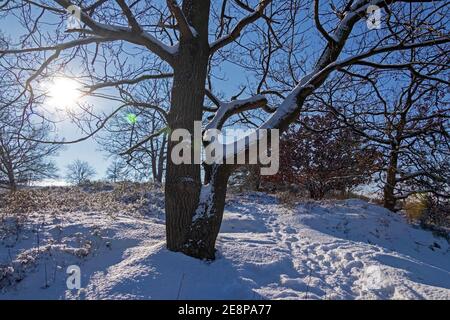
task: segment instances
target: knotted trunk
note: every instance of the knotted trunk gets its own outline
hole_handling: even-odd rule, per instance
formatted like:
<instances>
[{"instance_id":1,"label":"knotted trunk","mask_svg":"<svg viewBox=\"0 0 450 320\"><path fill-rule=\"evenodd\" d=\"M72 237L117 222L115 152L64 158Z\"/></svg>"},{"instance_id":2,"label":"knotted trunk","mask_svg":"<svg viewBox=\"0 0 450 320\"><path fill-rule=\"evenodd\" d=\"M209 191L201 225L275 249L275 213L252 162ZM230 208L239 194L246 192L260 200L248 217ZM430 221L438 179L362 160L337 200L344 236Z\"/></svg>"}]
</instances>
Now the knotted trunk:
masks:
<instances>
[{"instance_id":1,"label":"knotted trunk","mask_svg":"<svg viewBox=\"0 0 450 320\"><path fill-rule=\"evenodd\" d=\"M165 193L167 245L170 250L181 251L194 213L198 203L201 188L200 165L194 163L194 151L191 147L191 163L179 164L174 164L171 156L174 146L178 143L169 139L168 146ZM198 45L191 44L190 48L181 47L179 62L174 68L175 69L173 82L171 107L169 115L169 126L172 131L178 129L187 129L193 137L195 121L201 121L207 63L207 56L201 53L202 48Z\"/></svg>"},{"instance_id":2,"label":"knotted trunk","mask_svg":"<svg viewBox=\"0 0 450 320\"><path fill-rule=\"evenodd\" d=\"M200 186L200 182L192 180L177 184L166 185L166 223L167 243L169 250L182 252L190 256L201 259L213 260L215 257L215 245L222 221L225 203L228 180L232 170L229 166L223 165L217 165L212 168L206 184Z\"/></svg>"}]
</instances>

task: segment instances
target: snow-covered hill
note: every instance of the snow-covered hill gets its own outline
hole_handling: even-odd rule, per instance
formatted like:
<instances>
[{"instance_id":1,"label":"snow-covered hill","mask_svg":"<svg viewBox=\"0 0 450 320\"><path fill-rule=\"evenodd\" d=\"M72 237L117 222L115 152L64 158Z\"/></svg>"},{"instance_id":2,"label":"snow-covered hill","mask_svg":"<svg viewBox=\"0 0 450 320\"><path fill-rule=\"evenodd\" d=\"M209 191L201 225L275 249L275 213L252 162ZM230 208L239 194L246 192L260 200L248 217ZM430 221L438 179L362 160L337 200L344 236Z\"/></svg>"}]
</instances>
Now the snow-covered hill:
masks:
<instances>
[{"instance_id":1,"label":"snow-covered hill","mask_svg":"<svg viewBox=\"0 0 450 320\"><path fill-rule=\"evenodd\" d=\"M195 260L181 254L166 251L164 241L164 222L162 196L160 192L150 194L150 211L140 214L123 213L111 214L96 210L58 211L28 215L22 226L17 227L17 221L10 217L3 217L3 239L0 249L0 299L234 299L450 299L450 247L448 241L406 223L402 217L377 206L358 200L314 202L303 203L294 208L286 208L275 197L257 193L229 197L218 243L218 259L212 263ZM81 272L81 290L68 290L66 286L66 268L70 265L79 265Z\"/></svg>"}]
</instances>

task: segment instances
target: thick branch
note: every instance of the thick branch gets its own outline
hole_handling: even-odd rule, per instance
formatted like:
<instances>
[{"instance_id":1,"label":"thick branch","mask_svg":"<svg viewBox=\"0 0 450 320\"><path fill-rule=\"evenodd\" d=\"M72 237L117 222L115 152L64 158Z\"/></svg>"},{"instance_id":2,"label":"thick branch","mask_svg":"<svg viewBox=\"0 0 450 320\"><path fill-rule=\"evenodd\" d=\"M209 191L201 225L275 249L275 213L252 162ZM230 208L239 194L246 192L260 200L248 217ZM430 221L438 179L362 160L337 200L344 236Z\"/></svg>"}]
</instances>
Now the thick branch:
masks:
<instances>
[{"instance_id":1,"label":"thick branch","mask_svg":"<svg viewBox=\"0 0 450 320\"><path fill-rule=\"evenodd\" d=\"M249 110L258 108L262 108L268 112L273 112L275 111L267 106L267 100L265 96L261 95L256 95L250 98L239 100L234 100L230 102L219 102L219 107L216 112L210 123L206 126L205 130L212 129L220 129L228 118L233 115Z\"/></svg>"},{"instance_id":2,"label":"thick branch","mask_svg":"<svg viewBox=\"0 0 450 320\"><path fill-rule=\"evenodd\" d=\"M118 3L127 19L129 24L132 29L133 32L138 33L142 33L143 30L139 24L131 11L131 10L125 2L124 0L116 0L117 4Z\"/></svg>"},{"instance_id":3,"label":"thick branch","mask_svg":"<svg viewBox=\"0 0 450 320\"><path fill-rule=\"evenodd\" d=\"M181 9L177 4L175 0L167 0L167 5L169 8L172 14L175 18L178 24L178 28L182 36L186 39L190 39L196 36L195 30L189 24L184 14Z\"/></svg>"},{"instance_id":4,"label":"thick branch","mask_svg":"<svg viewBox=\"0 0 450 320\"><path fill-rule=\"evenodd\" d=\"M131 28L114 25L107 25L95 21L87 14L81 11L81 21L87 25L93 32L95 34L102 37L112 38L116 40L123 40L132 43L144 46L171 65L173 62L173 54L177 51L177 46L168 46L151 35L144 31L140 32L136 32ZM64 0L53 0L66 9L72 5L73 5L70 1Z\"/></svg>"},{"instance_id":5,"label":"thick branch","mask_svg":"<svg viewBox=\"0 0 450 320\"><path fill-rule=\"evenodd\" d=\"M319 31L329 43L335 43L336 41L323 27L320 21L319 12L319 0L314 0L314 19L316 27Z\"/></svg>"}]
</instances>

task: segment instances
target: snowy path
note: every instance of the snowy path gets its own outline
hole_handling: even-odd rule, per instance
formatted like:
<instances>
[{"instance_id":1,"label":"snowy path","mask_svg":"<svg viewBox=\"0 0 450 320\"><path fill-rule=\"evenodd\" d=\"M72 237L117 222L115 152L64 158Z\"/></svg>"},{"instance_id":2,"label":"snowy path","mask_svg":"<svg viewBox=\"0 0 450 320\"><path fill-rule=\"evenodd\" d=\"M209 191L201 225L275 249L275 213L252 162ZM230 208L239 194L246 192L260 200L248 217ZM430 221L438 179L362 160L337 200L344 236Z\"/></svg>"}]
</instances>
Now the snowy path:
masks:
<instances>
[{"instance_id":1,"label":"snowy path","mask_svg":"<svg viewBox=\"0 0 450 320\"><path fill-rule=\"evenodd\" d=\"M254 290L265 298L280 299L353 299L357 298L374 299L450 299L450 253L449 244L444 240L435 237L429 232L414 228L404 222L402 218L382 208L357 200L351 200L321 204L313 203L300 206L293 210L289 210L263 196L265 203L255 207L254 202L258 203L262 200L245 199L249 202L243 206L244 200L240 200L236 212L228 210L220 240L227 258L235 259L240 255L246 257L241 268L245 276L252 268L260 271L254 271L252 279L258 279L259 288Z\"/></svg>"},{"instance_id":2,"label":"snowy path","mask_svg":"<svg viewBox=\"0 0 450 320\"><path fill-rule=\"evenodd\" d=\"M294 209L287 209L273 197L261 194L233 197L228 202L218 243L218 259L211 263L202 262L177 253L168 252L164 246L164 222L160 213L139 218L123 215L113 217L100 213L74 213L61 219L46 218L40 240L42 247L48 245L48 251L36 254L29 249L36 245L32 232L25 232L15 246L0 246L0 259L7 261L7 257L22 252L22 256L30 256L34 267L23 268L21 281L12 286L4 286L0 299L20 298L87 299L337 299L450 299L450 247L446 240L435 237L429 232L414 228L404 222L402 218L379 207L357 200L303 204ZM78 291L67 291L65 268L71 264L79 264L82 275L82 289ZM88 245L90 252L84 255L79 252Z\"/></svg>"}]
</instances>

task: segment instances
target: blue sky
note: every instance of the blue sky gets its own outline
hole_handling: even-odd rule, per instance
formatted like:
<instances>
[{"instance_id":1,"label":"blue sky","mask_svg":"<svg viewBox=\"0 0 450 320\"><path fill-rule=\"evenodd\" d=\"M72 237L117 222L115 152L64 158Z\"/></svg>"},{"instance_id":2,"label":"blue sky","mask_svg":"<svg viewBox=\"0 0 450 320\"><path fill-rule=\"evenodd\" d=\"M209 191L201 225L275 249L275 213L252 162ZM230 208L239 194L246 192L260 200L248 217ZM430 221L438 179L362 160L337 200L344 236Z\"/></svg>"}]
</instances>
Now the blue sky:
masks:
<instances>
[{"instance_id":1,"label":"blue sky","mask_svg":"<svg viewBox=\"0 0 450 320\"><path fill-rule=\"evenodd\" d=\"M77 159L88 162L97 172L96 178L101 179L105 177L105 173L108 166L111 161L107 153L101 150L101 146L92 138L78 143L64 145L54 159L59 169L60 180L64 178L67 165ZM230 63L224 63L221 67L221 75L224 75L224 80L215 80L220 91L228 97L239 91L239 85L246 82L245 75L238 67ZM53 114L53 118L66 119L56 124L57 134L59 138L63 138L67 141L74 140L84 136L77 126L69 121L64 113L64 107L60 108L48 105L43 106ZM20 28L15 20L9 17L5 17L0 20L0 31L15 40L21 33ZM93 105L96 112L108 112L114 109L108 101L104 99L94 99L90 98L88 102ZM60 74L58 77L64 76Z\"/></svg>"},{"instance_id":2,"label":"blue sky","mask_svg":"<svg viewBox=\"0 0 450 320\"><path fill-rule=\"evenodd\" d=\"M103 178L109 162L107 158L107 154L101 151L101 146L92 138L85 141L75 144L66 145L59 153L58 157L55 159L60 170L60 175L64 175L66 166L71 162L77 159L89 162L95 169L97 173L97 178ZM231 63L221 63L220 74L225 78L221 80L214 79L214 88L220 93L224 94L226 99L239 92L240 86L247 83L247 74L239 67ZM81 137L82 135L77 127L68 121L58 124L58 136L67 140L73 140ZM0 29L3 33L15 38L23 33L18 23L11 17L5 17L0 20ZM111 110L111 103L104 100L97 100L92 102L97 112ZM72 69L77 68L76 63L72 63ZM51 25L49 31L54 32ZM319 54L314 51L310 54ZM128 63L134 63L131 59Z\"/></svg>"}]
</instances>

